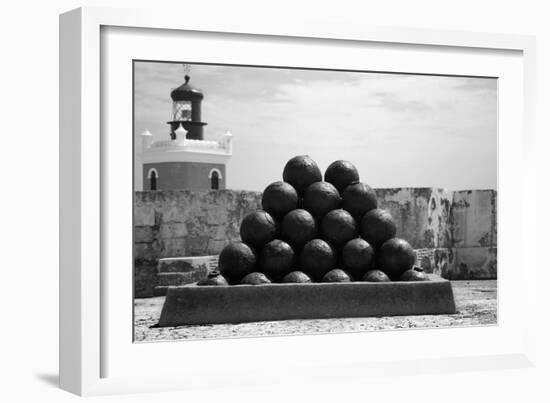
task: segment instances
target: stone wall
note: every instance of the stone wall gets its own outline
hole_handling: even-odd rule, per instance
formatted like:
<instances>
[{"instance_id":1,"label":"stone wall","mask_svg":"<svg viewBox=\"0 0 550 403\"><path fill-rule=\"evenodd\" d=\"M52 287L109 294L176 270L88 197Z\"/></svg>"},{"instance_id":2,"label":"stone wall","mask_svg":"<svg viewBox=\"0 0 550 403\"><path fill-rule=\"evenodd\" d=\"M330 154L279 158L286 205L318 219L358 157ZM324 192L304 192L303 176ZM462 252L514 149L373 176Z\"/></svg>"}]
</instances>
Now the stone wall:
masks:
<instances>
[{"instance_id":1,"label":"stone wall","mask_svg":"<svg viewBox=\"0 0 550 403\"><path fill-rule=\"evenodd\" d=\"M447 248L452 246L450 223L451 206L453 201L453 192L442 189L428 188L401 188L397 189L376 189L380 208L390 211L397 225L397 236L405 239L415 248Z\"/></svg>"},{"instance_id":2,"label":"stone wall","mask_svg":"<svg viewBox=\"0 0 550 403\"><path fill-rule=\"evenodd\" d=\"M491 190L450 191L432 188L400 188L396 189L377 189L380 207L389 210L396 221L398 228L397 236L407 239L417 251L418 261L427 271L437 273L448 279L469 279L496 278L496 192ZM134 205L135 277L135 296L151 296L157 283L157 267L159 259L168 257L217 255L228 242L239 239L239 225L245 215L261 207L261 192L232 190L204 191L173 190L175 191L136 192Z\"/></svg>"},{"instance_id":3,"label":"stone wall","mask_svg":"<svg viewBox=\"0 0 550 403\"><path fill-rule=\"evenodd\" d=\"M453 265L447 273L442 273L447 277L453 279L468 279L473 278L480 279L497 278L497 196L495 191L489 190L468 190L454 192L452 210L452 220L451 224L454 254L453 259Z\"/></svg>"},{"instance_id":4,"label":"stone wall","mask_svg":"<svg viewBox=\"0 0 550 403\"><path fill-rule=\"evenodd\" d=\"M396 221L398 228L397 236L407 239L417 251L418 264L424 267L426 271L436 273L448 279L493 279L497 277L497 208L496 203L497 195L494 190L475 190L455 191L433 188L402 188L398 189L377 189L377 194L381 208L389 210Z\"/></svg>"},{"instance_id":5,"label":"stone wall","mask_svg":"<svg viewBox=\"0 0 550 403\"><path fill-rule=\"evenodd\" d=\"M157 274L158 259L169 257L217 255L228 242L239 239L239 225L245 215L257 209L261 203L261 194L257 192L230 190L206 191L175 190L173 191L136 192L134 202L134 254L135 266L134 287L136 296L151 296L158 281Z\"/></svg>"}]
</instances>

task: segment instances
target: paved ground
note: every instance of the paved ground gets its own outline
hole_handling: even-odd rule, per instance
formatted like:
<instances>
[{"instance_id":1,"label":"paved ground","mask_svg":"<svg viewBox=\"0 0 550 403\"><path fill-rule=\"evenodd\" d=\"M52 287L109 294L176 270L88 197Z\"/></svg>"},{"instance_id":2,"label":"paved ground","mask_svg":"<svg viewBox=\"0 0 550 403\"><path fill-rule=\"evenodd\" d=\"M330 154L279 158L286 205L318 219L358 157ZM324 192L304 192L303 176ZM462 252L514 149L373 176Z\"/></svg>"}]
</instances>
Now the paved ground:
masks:
<instances>
[{"instance_id":1,"label":"paved ground","mask_svg":"<svg viewBox=\"0 0 550 403\"><path fill-rule=\"evenodd\" d=\"M165 297L148 298L135 300L135 338L136 342L235 337L249 337L253 336L351 332L411 328L488 325L497 323L497 285L496 280L487 280L483 281L452 281L457 313L453 315L432 315L389 317L369 318L353 318L310 320L296 320L265 322L248 323L236 325L218 325L186 326L163 328L153 327L158 321Z\"/></svg>"}]
</instances>

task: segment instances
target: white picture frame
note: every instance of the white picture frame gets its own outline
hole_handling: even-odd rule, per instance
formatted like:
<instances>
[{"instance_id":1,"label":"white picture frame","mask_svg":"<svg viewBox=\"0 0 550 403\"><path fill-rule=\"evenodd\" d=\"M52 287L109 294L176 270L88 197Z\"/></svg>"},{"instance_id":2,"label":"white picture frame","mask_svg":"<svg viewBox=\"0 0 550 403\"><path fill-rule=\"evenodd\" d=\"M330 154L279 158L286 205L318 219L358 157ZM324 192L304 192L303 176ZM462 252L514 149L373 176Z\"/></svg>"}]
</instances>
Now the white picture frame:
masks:
<instances>
[{"instance_id":1,"label":"white picture frame","mask_svg":"<svg viewBox=\"0 0 550 403\"><path fill-rule=\"evenodd\" d=\"M535 43L532 36L360 26L324 22L295 24L291 22L263 20L217 20L200 16L182 21L178 14L145 10L116 10L97 8L82 8L60 15L60 384L62 388L80 395L145 392L233 385L244 386L284 379L325 379L327 367L338 369L340 379L352 373L364 376L383 373L401 374L420 369L431 372L534 366L535 311L535 284L528 279L536 277L535 253L528 253L528 234L535 234L535 195L527 190L535 187L534 139ZM127 171L111 175L109 169L110 147L124 147L125 143L115 144L101 135L108 129L102 120L109 112L102 101L102 94L109 91L102 79L102 49L107 43L101 33L110 27L177 32L214 33L221 35L246 35L259 42L281 38L307 44L309 40L331 41L330 46L370 43L416 48L417 52L432 49L457 51L452 58L461 59L460 49L477 54L511 52L515 54L509 73L510 80L522 81L514 90L521 99L499 105L517 113L500 119L517 119L501 129L499 151L499 323L497 327L478 329L457 329L384 333L384 339L411 340L420 343L433 336L433 351L411 354L397 348L392 354L374 353L367 357L363 354L321 354L310 346L312 342L334 347L343 342L351 349L367 337L377 341L381 336L373 333L322 336L265 338L119 346L111 334L124 339L128 335L127 322L116 319L132 309L131 302L123 298L113 302L112 293L115 285L105 268L117 253L106 240L104 228L112 225L111 192ZM152 360L154 355L187 348L185 365L173 361L154 376L145 372L132 373L126 368L111 370L107 362L137 357ZM501 269L508 263L521 265L523 275L517 280L522 296L518 311L507 317L511 276ZM470 339L479 335L483 340L502 339L490 352L486 344L461 346L446 355L436 339L447 337ZM511 217L510 195L514 185L523 191L516 217ZM518 240L514 252L507 252L511 231ZM132 231L127 220L117 224L113 231ZM514 151L520 148L521 167L514 166ZM301 352L290 357L280 357L280 349ZM205 356L198 343L208 343L209 357ZM271 352L260 358L254 352L265 350L268 345ZM218 360L219 371L211 371L212 359ZM116 94L127 98L132 95L118 90ZM232 369L232 376L223 375L228 369ZM113 358L123 350L127 355ZM519 132L506 132L517 127ZM128 274L118 280L127 281ZM259 368L263 371L246 371Z\"/></svg>"}]
</instances>

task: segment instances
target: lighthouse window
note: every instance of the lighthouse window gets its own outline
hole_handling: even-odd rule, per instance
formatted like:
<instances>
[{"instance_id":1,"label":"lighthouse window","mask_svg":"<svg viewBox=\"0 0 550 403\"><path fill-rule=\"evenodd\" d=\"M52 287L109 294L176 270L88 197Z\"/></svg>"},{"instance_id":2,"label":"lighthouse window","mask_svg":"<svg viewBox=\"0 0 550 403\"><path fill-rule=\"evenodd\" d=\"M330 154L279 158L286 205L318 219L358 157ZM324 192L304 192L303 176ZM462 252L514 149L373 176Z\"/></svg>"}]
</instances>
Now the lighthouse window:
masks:
<instances>
[{"instance_id":1,"label":"lighthouse window","mask_svg":"<svg viewBox=\"0 0 550 403\"><path fill-rule=\"evenodd\" d=\"M179 101L175 103L174 104L174 121L190 121L192 120L191 113L191 102L189 101Z\"/></svg>"},{"instance_id":2,"label":"lighthouse window","mask_svg":"<svg viewBox=\"0 0 550 403\"><path fill-rule=\"evenodd\" d=\"M216 190L220 189L219 188L219 176L218 172L214 171L213 171L211 175L211 189Z\"/></svg>"}]
</instances>

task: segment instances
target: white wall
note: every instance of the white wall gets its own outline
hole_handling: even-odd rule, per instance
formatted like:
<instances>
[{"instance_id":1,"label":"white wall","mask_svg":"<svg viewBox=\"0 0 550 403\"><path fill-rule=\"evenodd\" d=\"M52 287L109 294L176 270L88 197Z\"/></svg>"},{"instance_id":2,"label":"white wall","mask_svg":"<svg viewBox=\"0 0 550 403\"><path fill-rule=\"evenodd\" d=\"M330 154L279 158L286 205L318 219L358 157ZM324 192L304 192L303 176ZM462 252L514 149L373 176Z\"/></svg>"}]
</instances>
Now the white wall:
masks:
<instances>
[{"instance_id":1,"label":"white wall","mask_svg":"<svg viewBox=\"0 0 550 403\"><path fill-rule=\"evenodd\" d=\"M31 1L3 2L0 17L1 43L0 88L2 143L0 147L2 170L1 224L2 244L2 324L0 334L0 392L5 402L28 401L54 402L77 401L74 397L53 387L57 377L58 293L58 246L57 242L58 202L58 14L83 4L122 7L185 7L181 22L197 13L220 14L230 18L253 18L257 15L266 15L273 19L312 18L343 20L361 24L390 25L538 34L539 110L538 132L541 143L538 148L541 179L549 169L547 158L550 128L547 118L550 105L550 14L545 8L545 1L466 0L451 2L433 0L399 1L295 1L271 0L267 2L207 0L183 1L143 0L96 1L85 0ZM397 401L440 401L453 402L476 401L542 401L548 397L547 382L549 364L548 321L541 320L539 343L540 367L535 370L487 372L429 376L421 375L396 379L383 378L355 379L344 385L316 385L301 389L278 386L244 390L221 390L180 394L149 395L96 399L102 401L124 402L159 401L258 401L319 401L376 400L382 397ZM548 186L539 189L539 200L548 200ZM541 284L548 284L549 277L547 269L537 281ZM548 208L538 212L540 222L548 220ZM548 308L548 292L539 297ZM545 240L539 227L539 246Z\"/></svg>"}]
</instances>

